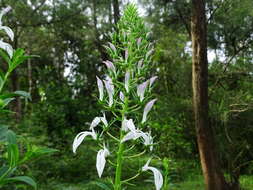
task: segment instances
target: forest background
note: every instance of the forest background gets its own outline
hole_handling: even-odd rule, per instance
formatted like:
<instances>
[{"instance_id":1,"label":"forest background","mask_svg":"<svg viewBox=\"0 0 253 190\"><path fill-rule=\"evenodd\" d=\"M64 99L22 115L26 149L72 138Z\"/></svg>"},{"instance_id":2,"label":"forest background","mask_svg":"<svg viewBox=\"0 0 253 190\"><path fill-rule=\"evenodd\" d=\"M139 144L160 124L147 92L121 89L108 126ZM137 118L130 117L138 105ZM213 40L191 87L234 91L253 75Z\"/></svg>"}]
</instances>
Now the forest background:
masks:
<instances>
[{"instance_id":1,"label":"forest background","mask_svg":"<svg viewBox=\"0 0 253 190\"><path fill-rule=\"evenodd\" d=\"M109 40L108 34L112 31L128 1L108 0L0 0L0 7L12 6L12 10L3 21L12 28L16 35L12 44L14 48L21 47L29 54L40 56L28 60L12 73L7 88L11 91L23 90L31 93L31 101L18 98L9 106L16 114L1 114L0 122L6 124L21 137L34 146L58 149L56 153L38 159L21 167L20 172L32 177L36 180L40 189L54 190L61 189L99 189L94 182L97 178L95 167L89 167L95 163L93 143L89 142L81 146L78 155L72 154L72 143L75 136L78 132L88 129L88 123L98 114L96 75L100 76L106 68L101 61L109 59L104 47ZM248 190L253 189L253 155L252 151L253 145L253 41L253 4L251 0L206 0L205 12L206 16L207 32L209 112L208 122L213 132L217 155L226 179L230 183L236 184L241 183L241 187ZM137 4L140 12L151 31L151 38L155 45L155 51L153 59L155 64L151 72L158 76L154 91L158 100L152 114L152 122L150 126L158 144L154 148L157 158L157 165L162 169L167 163L168 168L167 173L169 177L169 187L173 190L186 189L193 190L203 189L204 180L202 176L194 122L194 112L192 102L192 75L191 20L192 6L190 1L184 0L175 1L171 0L141 0ZM15 188L20 189L32 188L19 183ZM149 182L148 178L138 178L137 183ZM1 63L0 68L4 70L6 65Z\"/></svg>"}]
</instances>

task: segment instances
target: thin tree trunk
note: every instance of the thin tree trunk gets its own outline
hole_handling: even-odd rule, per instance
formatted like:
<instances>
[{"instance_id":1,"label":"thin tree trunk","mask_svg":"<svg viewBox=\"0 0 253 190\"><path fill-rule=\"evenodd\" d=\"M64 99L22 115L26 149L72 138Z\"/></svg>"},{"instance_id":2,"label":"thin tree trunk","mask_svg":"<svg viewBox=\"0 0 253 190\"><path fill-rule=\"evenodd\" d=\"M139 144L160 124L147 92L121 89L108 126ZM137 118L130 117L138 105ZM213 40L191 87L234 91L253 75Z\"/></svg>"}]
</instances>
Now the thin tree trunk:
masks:
<instances>
[{"instance_id":1,"label":"thin tree trunk","mask_svg":"<svg viewBox=\"0 0 253 190\"><path fill-rule=\"evenodd\" d=\"M205 4L205 0L192 0L192 10L191 29L192 47L193 51L192 60L192 76L193 98L193 103L195 119L195 123L198 146L203 174L205 179L206 190L223 190L227 189L227 185L224 177L222 173L220 168L215 150L215 146L214 137L208 121L208 72L207 49L207 32L206 25Z\"/></svg>"},{"instance_id":2,"label":"thin tree trunk","mask_svg":"<svg viewBox=\"0 0 253 190\"><path fill-rule=\"evenodd\" d=\"M22 108L21 101L19 97L16 97L16 98L14 102L14 107L15 117L18 122L21 119L22 115ZM13 92L19 90L20 90L19 78L18 74L16 70L14 70L11 75L12 88Z\"/></svg>"}]
</instances>

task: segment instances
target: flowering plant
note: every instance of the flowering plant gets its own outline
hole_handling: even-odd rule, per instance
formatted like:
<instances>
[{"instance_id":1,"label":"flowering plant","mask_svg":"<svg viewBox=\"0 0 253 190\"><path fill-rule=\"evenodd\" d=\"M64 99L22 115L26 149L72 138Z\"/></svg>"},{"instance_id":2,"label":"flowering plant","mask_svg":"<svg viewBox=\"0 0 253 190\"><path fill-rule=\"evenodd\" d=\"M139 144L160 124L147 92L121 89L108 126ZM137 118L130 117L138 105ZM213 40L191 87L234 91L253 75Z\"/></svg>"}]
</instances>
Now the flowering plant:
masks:
<instances>
[{"instance_id":1,"label":"flowering plant","mask_svg":"<svg viewBox=\"0 0 253 190\"><path fill-rule=\"evenodd\" d=\"M31 145L27 143L26 151L19 151L19 147L17 135L11 130L7 126L0 123L0 147L6 147L7 151L5 152L1 150L1 153L3 153L3 157L1 154L0 171L0 189L8 184L20 182L25 183L31 186L36 189L37 185L35 181L31 178L27 176L15 176L16 172L21 165L26 163L32 159L37 158L42 155L52 153L56 151L55 149L45 148L41 148ZM29 58L34 56L28 56L24 54L24 50L20 49L14 50L10 44L0 40L0 57L4 60L0 60L7 63L7 68L5 72L0 69L0 115L4 112L10 112L7 108L9 103L19 96L26 98L30 98L29 93L22 91L8 92L4 91L4 88L9 76L13 71L18 66L22 63ZM8 7L0 11L0 31L4 31L13 42L14 36L13 30L6 26L2 26L2 17L9 12L12 8Z\"/></svg>"},{"instance_id":2,"label":"flowering plant","mask_svg":"<svg viewBox=\"0 0 253 190\"><path fill-rule=\"evenodd\" d=\"M115 167L115 173L113 185L114 190L121 190L124 186L137 177L143 172L150 170L154 174L154 178L156 190L160 190L163 184L163 177L159 170L153 167L149 166L151 159L140 169L136 175L128 179L123 180L122 171L124 161L129 158L136 158L148 152L152 154L154 142L151 134L151 130L148 126L148 115L156 101L152 96L151 91L157 75L146 79L151 64L153 49L152 45L149 41L149 34L142 20L138 15L137 8L131 4L126 7L123 15L117 25L116 31L110 35L112 41L105 47L111 59L103 62L107 68L106 74L101 77L97 77L97 83L99 94L98 102L103 106L102 115L94 118L90 125L90 130L81 132L75 137L73 144L73 152L76 153L77 149L86 137L89 136L98 142L101 148L97 154L96 166L99 178L101 177L107 160ZM129 155L133 150L140 143L144 145L142 152L134 155ZM117 147L117 151L111 150L109 144ZM111 117L110 122L106 119Z\"/></svg>"}]
</instances>

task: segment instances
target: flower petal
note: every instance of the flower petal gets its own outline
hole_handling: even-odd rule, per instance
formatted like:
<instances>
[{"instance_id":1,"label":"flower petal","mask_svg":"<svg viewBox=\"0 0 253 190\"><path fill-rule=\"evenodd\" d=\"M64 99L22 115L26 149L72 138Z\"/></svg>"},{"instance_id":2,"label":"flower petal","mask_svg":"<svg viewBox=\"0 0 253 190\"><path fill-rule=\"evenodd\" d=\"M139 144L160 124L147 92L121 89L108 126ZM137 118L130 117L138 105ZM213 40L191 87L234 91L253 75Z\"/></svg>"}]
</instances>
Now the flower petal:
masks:
<instances>
[{"instance_id":1,"label":"flower petal","mask_svg":"<svg viewBox=\"0 0 253 190\"><path fill-rule=\"evenodd\" d=\"M101 178L103 171L105 166L106 160L105 158L110 154L107 148L104 147L104 149L99 150L97 154L96 166L99 177Z\"/></svg>"},{"instance_id":2,"label":"flower petal","mask_svg":"<svg viewBox=\"0 0 253 190\"><path fill-rule=\"evenodd\" d=\"M94 129L101 121L100 117L95 117L92 122L90 126L90 129Z\"/></svg>"},{"instance_id":3,"label":"flower petal","mask_svg":"<svg viewBox=\"0 0 253 190\"><path fill-rule=\"evenodd\" d=\"M76 151L80 144L81 144L85 137L90 135L95 140L97 135L96 134L94 130L90 131L92 132L88 131L80 132L81 133L77 134L74 140L72 147L74 153L76 153Z\"/></svg>"},{"instance_id":4,"label":"flower petal","mask_svg":"<svg viewBox=\"0 0 253 190\"><path fill-rule=\"evenodd\" d=\"M154 150L153 149L153 139L151 135L151 132L147 133L142 133L142 137L144 141L143 144L146 146L150 146L150 151Z\"/></svg>"},{"instance_id":5,"label":"flower petal","mask_svg":"<svg viewBox=\"0 0 253 190\"><path fill-rule=\"evenodd\" d=\"M99 100L102 101L103 99L104 94L103 91L103 87L104 89L103 83L100 79L100 78L96 76L97 80L97 84L99 91Z\"/></svg>"},{"instance_id":6,"label":"flower petal","mask_svg":"<svg viewBox=\"0 0 253 190\"><path fill-rule=\"evenodd\" d=\"M129 55L128 49L126 49L125 52L125 60L127 60Z\"/></svg>"},{"instance_id":7,"label":"flower petal","mask_svg":"<svg viewBox=\"0 0 253 190\"><path fill-rule=\"evenodd\" d=\"M144 98L145 91L149 81L146 81L141 84L137 86L137 94L140 98L141 103L142 102Z\"/></svg>"},{"instance_id":8,"label":"flower petal","mask_svg":"<svg viewBox=\"0 0 253 190\"><path fill-rule=\"evenodd\" d=\"M125 87L127 94L129 91L129 83L130 77L130 73L128 70L125 74Z\"/></svg>"},{"instance_id":9,"label":"flower petal","mask_svg":"<svg viewBox=\"0 0 253 190\"><path fill-rule=\"evenodd\" d=\"M111 49L115 52L116 52L116 47L110 42L108 42L109 45Z\"/></svg>"},{"instance_id":10,"label":"flower petal","mask_svg":"<svg viewBox=\"0 0 253 190\"><path fill-rule=\"evenodd\" d=\"M113 101L114 87L112 81L112 80L109 76L106 81L105 79L104 81L105 85L109 98L109 107L111 107L113 103Z\"/></svg>"},{"instance_id":11,"label":"flower petal","mask_svg":"<svg viewBox=\"0 0 253 190\"><path fill-rule=\"evenodd\" d=\"M12 41L13 41L14 37L14 33L13 33L12 29L6 26L0 26L0 30L4 30L8 36L9 36Z\"/></svg>"},{"instance_id":12,"label":"flower petal","mask_svg":"<svg viewBox=\"0 0 253 190\"><path fill-rule=\"evenodd\" d=\"M0 40L0 48L4 50L8 53L9 57L12 58L13 54L13 49L11 45Z\"/></svg>"},{"instance_id":13,"label":"flower petal","mask_svg":"<svg viewBox=\"0 0 253 190\"><path fill-rule=\"evenodd\" d=\"M147 115L152 108L154 104L156 101L156 99L152 99L154 100L149 101L146 105L144 109L142 121L142 123L146 122L147 116Z\"/></svg>"},{"instance_id":14,"label":"flower petal","mask_svg":"<svg viewBox=\"0 0 253 190\"><path fill-rule=\"evenodd\" d=\"M106 128L108 125L108 123L106 118L105 113L103 113L103 117L100 117L101 120L105 126Z\"/></svg>"},{"instance_id":15,"label":"flower petal","mask_svg":"<svg viewBox=\"0 0 253 190\"><path fill-rule=\"evenodd\" d=\"M150 158L148 161L142 168L143 171L151 170L152 171L154 175L154 179L156 188L156 190L160 190L162 188L163 184L163 177L159 170L157 168L148 166L151 160Z\"/></svg>"},{"instance_id":16,"label":"flower petal","mask_svg":"<svg viewBox=\"0 0 253 190\"><path fill-rule=\"evenodd\" d=\"M109 70L112 70L115 74L116 72L116 70L114 65L111 61L107 60L102 62L105 63L105 64Z\"/></svg>"},{"instance_id":17,"label":"flower petal","mask_svg":"<svg viewBox=\"0 0 253 190\"><path fill-rule=\"evenodd\" d=\"M149 84L149 88L151 88L153 84L158 77L156 76L152 77L148 80L150 81Z\"/></svg>"},{"instance_id":18,"label":"flower petal","mask_svg":"<svg viewBox=\"0 0 253 190\"><path fill-rule=\"evenodd\" d=\"M121 101L124 102L124 95L122 91L121 90L119 96Z\"/></svg>"},{"instance_id":19,"label":"flower petal","mask_svg":"<svg viewBox=\"0 0 253 190\"><path fill-rule=\"evenodd\" d=\"M141 137L142 135L142 133L137 131L131 131L129 132L125 135L121 141L121 143L125 142L129 140L133 140L131 139L135 140Z\"/></svg>"},{"instance_id":20,"label":"flower petal","mask_svg":"<svg viewBox=\"0 0 253 190\"><path fill-rule=\"evenodd\" d=\"M9 7L8 5L7 7L1 10L0 15L0 25L2 25L2 16L9 12L11 9L10 5Z\"/></svg>"}]
</instances>

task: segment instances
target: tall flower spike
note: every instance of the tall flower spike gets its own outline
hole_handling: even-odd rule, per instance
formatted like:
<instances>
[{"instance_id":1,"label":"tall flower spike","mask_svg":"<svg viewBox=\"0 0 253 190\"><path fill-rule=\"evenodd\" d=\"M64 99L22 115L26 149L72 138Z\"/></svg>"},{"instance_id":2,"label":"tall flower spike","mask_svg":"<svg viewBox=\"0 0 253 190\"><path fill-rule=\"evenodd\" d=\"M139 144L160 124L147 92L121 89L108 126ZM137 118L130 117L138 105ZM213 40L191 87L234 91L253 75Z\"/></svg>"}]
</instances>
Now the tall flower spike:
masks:
<instances>
[{"instance_id":1,"label":"tall flower spike","mask_svg":"<svg viewBox=\"0 0 253 190\"><path fill-rule=\"evenodd\" d=\"M152 108L156 100L157 99L152 99L154 100L149 101L146 105L144 109L142 121L142 123L146 122L147 118L147 115Z\"/></svg>"},{"instance_id":2,"label":"tall flower spike","mask_svg":"<svg viewBox=\"0 0 253 190\"><path fill-rule=\"evenodd\" d=\"M162 188L163 184L163 177L159 170L154 167L150 167L149 164L151 160L152 159L149 159L146 164L142 167L142 171L152 170L150 171L152 171L154 175L154 179L156 188L156 190L160 190Z\"/></svg>"},{"instance_id":3,"label":"tall flower spike","mask_svg":"<svg viewBox=\"0 0 253 190\"><path fill-rule=\"evenodd\" d=\"M112 80L108 75L107 80L104 80L105 85L109 98L109 107L111 107L113 103L113 101L114 87L112 81Z\"/></svg>"},{"instance_id":4,"label":"tall flower spike","mask_svg":"<svg viewBox=\"0 0 253 190\"><path fill-rule=\"evenodd\" d=\"M105 165L106 161L106 157L110 154L108 149L105 146L104 149L99 150L97 154L96 166L98 174L99 177L101 178Z\"/></svg>"},{"instance_id":5,"label":"tall flower spike","mask_svg":"<svg viewBox=\"0 0 253 190\"><path fill-rule=\"evenodd\" d=\"M74 140L72 147L74 153L76 153L76 151L79 146L82 142L86 136L91 136L95 141L97 137L97 136L93 128L92 131L87 131L81 132L78 134L77 135Z\"/></svg>"},{"instance_id":6,"label":"tall flower spike","mask_svg":"<svg viewBox=\"0 0 253 190\"><path fill-rule=\"evenodd\" d=\"M129 83L130 77L130 73L128 70L125 74L125 87L127 94L129 91Z\"/></svg>"},{"instance_id":7,"label":"tall flower spike","mask_svg":"<svg viewBox=\"0 0 253 190\"><path fill-rule=\"evenodd\" d=\"M100 79L100 78L96 76L97 80L97 84L99 91L99 100L102 101L103 99L104 94L103 91L104 88L103 83Z\"/></svg>"},{"instance_id":8,"label":"tall flower spike","mask_svg":"<svg viewBox=\"0 0 253 190\"><path fill-rule=\"evenodd\" d=\"M145 91L149 81L146 81L141 84L137 86L137 94L140 98L141 103L142 102L144 98Z\"/></svg>"},{"instance_id":9,"label":"tall flower spike","mask_svg":"<svg viewBox=\"0 0 253 190\"><path fill-rule=\"evenodd\" d=\"M107 60L102 62L107 66L107 68L115 73L116 73L116 70L114 65L111 61Z\"/></svg>"}]
</instances>

